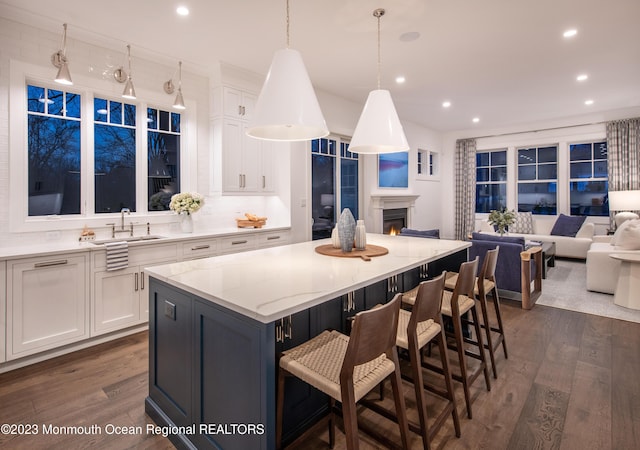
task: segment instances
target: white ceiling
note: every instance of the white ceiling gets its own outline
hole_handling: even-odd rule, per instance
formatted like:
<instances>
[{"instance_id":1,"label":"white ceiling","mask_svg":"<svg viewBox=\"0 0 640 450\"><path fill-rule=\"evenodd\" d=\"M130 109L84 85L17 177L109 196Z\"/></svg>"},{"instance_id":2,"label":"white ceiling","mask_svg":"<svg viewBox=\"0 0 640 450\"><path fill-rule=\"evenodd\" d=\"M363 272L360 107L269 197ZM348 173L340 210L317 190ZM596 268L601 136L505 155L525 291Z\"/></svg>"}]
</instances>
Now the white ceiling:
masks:
<instances>
[{"instance_id":1,"label":"white ceiling","mask_svg":"<svg viewBox=\"0 0 640 450\"><path fill-rule=\"evenodd\" d=\"M371 14L378 6L387 9L381 25L382 66L381 87L391 91L400 117L440 131L507 126L640 106L640 0L377 0L290 0L291 46L301 52L315 87L363 105L368 92L376 87L376 20ZM69 37L125 43L154 54L184 61L184 69L200 73L212 71L218 60L262 74L267 72L274 51L285 46L285 0L112 0L105 2L81 0L0 0L0 15L59 32L63 21L69 23ZM419 32L419 39L407 43L399 39L404 32ZM188 5L191 15L180 18L174 11L179 4ZM562 32L573 27L579 31L573 39L563 39ZM396 85L394 78L401 73L408 80L402 85ZM584 82L577 82L575 77L584 72L590 77ZM448 99L453 105L445 110L440 104ZM595 101L590 107L583 103L588 99ZM470 119L481 118L475 126Z\"/></svg>"}]
</instances>

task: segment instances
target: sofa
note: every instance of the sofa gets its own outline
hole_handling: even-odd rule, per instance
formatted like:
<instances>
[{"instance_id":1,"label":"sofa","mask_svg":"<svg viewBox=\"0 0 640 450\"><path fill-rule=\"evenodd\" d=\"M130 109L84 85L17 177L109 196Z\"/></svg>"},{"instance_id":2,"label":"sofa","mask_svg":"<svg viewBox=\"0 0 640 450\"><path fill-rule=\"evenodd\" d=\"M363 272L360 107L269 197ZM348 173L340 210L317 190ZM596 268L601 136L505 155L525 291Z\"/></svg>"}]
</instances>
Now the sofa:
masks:
<instances>
[{"instance_id":1,"label":"sofa","mask_svg":"<svg viewBox=\"0 0 640 450\"><path fill-rule=\"evenodd\" d=\"M482 265L486 252L499 246L499 251L495 274L498 293L502 297L523 302L523 308L530 309L539 294L541 287L541 278L542 264L541 257L536 258L534 262L522 257L527 254L527 248L524 237L506 236L497 236L493 234L479 233L473 232L471 238L471 246L469 250L469 259L472 260L479 256L479 269ZM528 269L529 276L525 275Z\"/></svg>"},{"instance_id":2,"label":"sofa","mask_svg":"<svg viewBox=\"0 0 640 450\"><path fill-rule=\"evenodd\" d=\"M612 253L640 253L640 219L625 221L617 229L613 236L595 236L592 244L587 254L586 262L587 290L609 294L614 294L620 270L621 261L610 257Z\"/></svg>"},{"instance_id":3,"label":"sofa","mask_svg":"<svg viewBox=\"0 0 640 450\"><path fill-rule=\"evenodd\" d=\"M508 236L524 237L525 241L544 242L555 242L555 255L559 257L585 259L593 241L595 227L593 223L584 221L578 226L577 224L585 217L559 216L541 216L518 212L515 224L509 227ZM479 231L483 233L498 234L487 220L482 220L479 226ZM566 227L561 227L566 223L570 224ZM575 229L571 230L572 225ZM561 235L556 233L566 234Z\"/></svg>"}]
</instances>

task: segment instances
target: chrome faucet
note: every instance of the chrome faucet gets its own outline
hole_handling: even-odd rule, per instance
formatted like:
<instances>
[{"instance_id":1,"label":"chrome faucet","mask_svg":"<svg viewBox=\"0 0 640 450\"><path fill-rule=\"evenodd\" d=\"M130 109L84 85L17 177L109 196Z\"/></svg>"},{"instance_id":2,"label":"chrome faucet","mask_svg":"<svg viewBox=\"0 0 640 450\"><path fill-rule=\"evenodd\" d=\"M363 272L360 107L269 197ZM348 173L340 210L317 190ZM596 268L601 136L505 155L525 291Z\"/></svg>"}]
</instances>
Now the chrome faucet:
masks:
<instances>
[{"instance_id":1,"label":"chrome faucet","mask_svg":"<svg viewBox=\"0 0 640 450\"><path fill-rule=\"evenodd\" d=\"M125 213L130 214L130 209L128 208L122 208L121 211L121 225L119 229L115 229L115 223L108 223L111 227L112 234L112 238L116 238L116 233L125 232L129 232L131 237L133 237L133 223L130 224L129 230L125 229L125 224L124 217Z\"/></svg>"}]
</instances>

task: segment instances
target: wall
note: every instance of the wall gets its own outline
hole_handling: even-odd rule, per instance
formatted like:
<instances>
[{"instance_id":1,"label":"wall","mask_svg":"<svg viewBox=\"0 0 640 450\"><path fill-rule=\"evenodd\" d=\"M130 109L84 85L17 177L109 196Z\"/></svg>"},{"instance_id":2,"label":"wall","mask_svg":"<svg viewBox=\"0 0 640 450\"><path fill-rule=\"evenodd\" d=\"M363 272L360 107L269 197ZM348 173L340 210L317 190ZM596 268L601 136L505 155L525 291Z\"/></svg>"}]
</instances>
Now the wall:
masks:
<instances>
[{"instance_id":1,"label":"wall","mask_svg":"<svg viewBox=\"0 0 640 450\"><path fill-rule=\"evenodd\" d=\"M454 174L455 140L476 137L477 150L486 150L507 148L510 156L508 178L513 180L517 176L516 171L515 148L533 145L558 144L559 154L558 166L559 176L563 176L568 180L569 169L568 160L568 145L577 141L606 139L605 121L607 121L640 116L640 108L630 108L596 114L571 117L553 121L525 124L518 126L493 129L475 129L449 133L443 135L443 145L444 149L443 168L444 173ZM451 175L442 179L444 230L444 237L452 238L454 234L454 203L455 181ZM558 213L569 214L569 194L567 185L558 183ZM507 199L509 209L517 209L516 199L517 195L515 184L508 184ZM596 223L596 234L605 234L609 219L592 217L587 220ZM479 220L487 215L478 215Z\"/></svg>"}]
</instances>

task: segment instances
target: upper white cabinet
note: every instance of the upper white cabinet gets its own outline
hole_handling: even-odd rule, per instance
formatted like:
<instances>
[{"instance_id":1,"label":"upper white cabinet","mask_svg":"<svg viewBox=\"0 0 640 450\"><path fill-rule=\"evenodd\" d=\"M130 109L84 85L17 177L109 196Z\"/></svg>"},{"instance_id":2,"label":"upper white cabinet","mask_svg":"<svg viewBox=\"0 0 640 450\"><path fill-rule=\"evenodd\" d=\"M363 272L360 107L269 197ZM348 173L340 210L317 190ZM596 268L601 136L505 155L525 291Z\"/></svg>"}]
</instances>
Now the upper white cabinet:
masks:
<instances>
[{"instance_id":1,"label":"upper white cabinet","mask_svg":"<svg viewBox=\"0 0 640 450\"><path fill-rule=\"evenodd\" d=\"M213 89L212 102L212 126L214 153L220 156L213 158L214 162L221 160L221 164L219 168L214 167L215 173L221 177L221 190L225 193L245 193L258 194L274 192L274 176L273 149L277 143L257 139L247 136L246 132L257 98L257 94L226 86L222 86Z\"/></svg>"},{"instance_id":2,"label":"upper white cabinet","mask_svg":"<svg viewBox=\"0 0 640 450\"><path fill-rule=\"evenodd\" d=\"M256 94L225 86L222 89L222 110L225 117L244 120L246 121L250 119L254 109L257 98Z\"/></svg>"},{"instance_id":3,"label":"upper white cabinet","mask_svg":"<svg viewBox=\"0 0 640 450\"><path fill-rule=\"evenodd\" d=\"M90 292L89 287L89 267L87 254L60 254L50 257L41 257L11 260L7 262L7 338L6 359L10 360L78 341L89 337L88 321Z\"/></svg>"},{"instance_id":4,"label":"upper white cabinet","mask_svg":"<svg viewBox=\"0 0 640 450\"><path fill-rule=\"evenodd\" d=\"M6 262L2 261L0 263L0 363L6 361Z\"/></svg>"}]
</instances>

